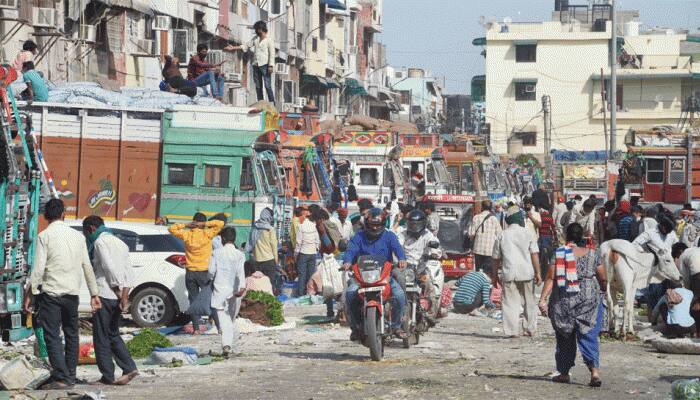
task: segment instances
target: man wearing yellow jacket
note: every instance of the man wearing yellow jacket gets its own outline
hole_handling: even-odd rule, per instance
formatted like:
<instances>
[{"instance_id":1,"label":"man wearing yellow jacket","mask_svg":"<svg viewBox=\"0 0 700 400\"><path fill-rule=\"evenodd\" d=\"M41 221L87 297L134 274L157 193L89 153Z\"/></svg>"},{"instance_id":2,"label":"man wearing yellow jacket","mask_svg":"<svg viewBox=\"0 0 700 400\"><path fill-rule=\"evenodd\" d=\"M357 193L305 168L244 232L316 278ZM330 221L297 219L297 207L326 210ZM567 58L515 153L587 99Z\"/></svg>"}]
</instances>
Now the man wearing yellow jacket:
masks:
<instances>
[{"instance_id":1,"label":"man wearing yellow jacket","mask_svg":"<svg viewBox=\"0 0 700 400\"><path fill-rule=\"evenodd\" d=\"M169 232L174 236L182 240L185 244L186 262L186 272L185 283L190 304L195 300L201 289L210 284L210 278L208 274L208 269L209 263L212 253L212 241L219 233L224 226L224 222L219 220L208 221L205 215L201 213L196 213L193 217L193 222L189 224L174 224L169 228ZM200 315L191 315L195 335L199 333L199 327Z\"/></svg>"}]
</instances>

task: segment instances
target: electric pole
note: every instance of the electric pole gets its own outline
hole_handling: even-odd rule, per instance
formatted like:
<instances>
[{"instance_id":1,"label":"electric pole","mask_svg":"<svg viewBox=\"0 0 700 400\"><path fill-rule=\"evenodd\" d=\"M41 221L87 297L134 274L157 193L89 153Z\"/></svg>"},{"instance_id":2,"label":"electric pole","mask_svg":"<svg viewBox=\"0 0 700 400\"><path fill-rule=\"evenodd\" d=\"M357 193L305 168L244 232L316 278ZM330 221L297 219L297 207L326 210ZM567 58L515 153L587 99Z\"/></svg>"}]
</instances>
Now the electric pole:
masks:
<instances>
[{"instance_id":1,"label":"electric pole","mask_svg":"<svg viewBox=\"0 0 700 400\"><path fill-rule=\"evenodd\" d=\"M610 49L610 64L611 68L610 93L611 114L610 129L610 153L611 159L616 150L617 112L617 24L616 1L612 0L612 35Z\"/></svg>"},{"instance_id":2,"label":"electric pole","mask_svg":"<svg viewBox=\"0 0 700 400\"><path fill-rule=\"evenodd\" d=\"M551 99L549 95L543 95L542 98L542 103L544 126L544 140L545 162L545 169L549 178L552 178L551 142Z\"/></svg>"},{"instance_id":3,"label":"electric pole","mask_svg":"<svg viewBox=\"0 0 700 400\"><path fill-rule=\"evenodd\" d=\"M464 133L465 131L465 112L464 108L461 108L461 133Z\"/></svg>"}]
</instances>

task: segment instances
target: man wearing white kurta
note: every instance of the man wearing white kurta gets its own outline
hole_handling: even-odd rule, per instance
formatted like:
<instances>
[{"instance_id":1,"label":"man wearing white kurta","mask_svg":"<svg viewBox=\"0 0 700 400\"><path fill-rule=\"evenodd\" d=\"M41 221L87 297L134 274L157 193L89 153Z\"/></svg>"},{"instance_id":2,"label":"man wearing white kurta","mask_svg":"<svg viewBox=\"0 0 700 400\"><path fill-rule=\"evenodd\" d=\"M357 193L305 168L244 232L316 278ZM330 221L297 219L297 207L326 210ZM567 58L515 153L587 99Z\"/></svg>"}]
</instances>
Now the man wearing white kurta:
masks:
<instances>
[{"instance_id":1,"label":"man wearing white kurta","mask_svg":"<svg viewBox=\"0 0 700 400\"><path fill-rule=\"evenodd\" d=\"M213 280L211 307L216 311L219 320L223 352L224 357L228 357L234 344L234 340L238 335L238 330L235 321L241 306L241 300L246 292L244 265L246 255L235 247L236 233L234 227L225 227L220 234L223 246L213 252L210 262L208 271Z\"/></svg>"}]
</instances>

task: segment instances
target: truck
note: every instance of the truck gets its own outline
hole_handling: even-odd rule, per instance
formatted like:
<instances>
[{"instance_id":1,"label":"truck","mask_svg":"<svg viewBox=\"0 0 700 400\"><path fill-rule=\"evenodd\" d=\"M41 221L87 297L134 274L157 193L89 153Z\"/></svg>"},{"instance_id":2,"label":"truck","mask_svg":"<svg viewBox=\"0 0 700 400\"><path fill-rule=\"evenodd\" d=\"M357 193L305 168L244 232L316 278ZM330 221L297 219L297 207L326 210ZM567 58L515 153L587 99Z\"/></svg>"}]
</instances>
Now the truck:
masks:
<instances>
[{"instance_id":1,"label":"truck","mask_svg":"<svg viewBox=\"0 0 700 400\"><path fill-rule=\"evenodd\" d=\"M393 195L400 201L409 196L407 183L400 160L401 146L395 146L393 135L385 131L349 131L343 133L341 137L335 140L333 148L334 158L337 166L341 190L346 190L352 185L356 188L358 197L370 199L378 206L384 205L391 201Z\"/></svg>"},{"instance_id":2,"label":"truck","mask_svg":"<svg viewBox=\"0 0 700 400\"><path fill-rule=\"evenodd\" d=\"M36 145L36 139L32 133L31 115L20 112L11 89L0 86L0 126L2 133L0 140L0 198L0 221L2 228L0 239L2 266L0 273L0 332L4 341L15 341L29 337L32 333L30 316L23 312L24 290L34 265L34 258L39 219L40 204L42 200L41 190L45 189L40 152ZM0 76L12 76L15 72L12 68L0 67Z\"/></svg>"},{"instance_id":3,"label":"truck","mask_svg":"<svg viewBox=\"0 0 700 400\"><path fill-rule=\"evenodd\" d=\"M416 172L420 173L424 178L425 186L425 193L436 194L447 194L451 183L449 174L445 165L443 154L441 148L437 148L414 146L402 146L401 151L401 161L404 176L409 177L413 176Z\"/></svg>"},{"instance_id":4,"label":"truck","mask_svg":"<svg viewBox=\"0 0 700 400\"><path fill-rule=\"evenodd\" d=\"M553 167L555 171L555 185L560 193L567 199L573 199L576 195L580 195L584 199L588 198L592 195L595 195L597 204L601 206L608 200L608 190L607 167L606 163L607 157L604 151L589 151L583 152L553 151Z\"/></svg>"},{"instance_id":5,"label":"truck","mask_svg":"<svg viewBox=\"0 0 700 400\"><path fill-rule=\"evenodd\" d=\"M286 232L291 219L291 199L287 197L288 183L277 153L264 142L264 134L278 129L278 115L273 112L234 107L210 107L178 105L163 114L163 147L160 183L160 215L170 222L189 222L197 211L210 217L218 213L225 213L230 224L236 227L238 244L246 240L252 223L264 208L269 207L274 211L276 227L279 234Z\"/></svg>"}]
</instances>

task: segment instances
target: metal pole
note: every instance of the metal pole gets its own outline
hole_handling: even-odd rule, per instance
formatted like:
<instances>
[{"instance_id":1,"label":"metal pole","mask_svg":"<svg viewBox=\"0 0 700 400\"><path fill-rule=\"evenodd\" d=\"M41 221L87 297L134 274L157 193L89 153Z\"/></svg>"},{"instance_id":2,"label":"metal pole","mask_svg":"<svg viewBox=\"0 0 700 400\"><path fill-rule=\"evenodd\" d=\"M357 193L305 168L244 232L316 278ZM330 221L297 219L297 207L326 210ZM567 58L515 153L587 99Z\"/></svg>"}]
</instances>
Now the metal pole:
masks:
<instances>
[{"instance_id":1,"label":"metal pole","mask_svg":"<svg viewBox=\"0 0 700 400\"><path fill-rule=\"evenodd\" d=\"M551 123L550 115L551 111L550 107L551 105L551 100L548 95L544 95L542 98L543 115L544 125L544 140L545 162L545 169L547 173L551 178Z\"/></svg>"},{"instance_id":2,"label":"metal pole","mask_svg":"<svg viewBox=\"0 0 700 400\"><path fill-rule=\"evenodd\" d=\"M697 110L694 96L691 96L688 101L689 123L689 127L687 130L687 156L686 179L687 203L691 203L693 199L693 157L694 139L692 135L694 122L693 119L694 115Z\"/></svg>"},{"instance_id":3,"label":"metal pole","mask_svg":"<svg viewBox=\"0 0 700 400\"><path fill-rule=\"evenodd\" d=\"M610 151L611 157L616 151L617 113L617 24L616 1L612 0L612 35L610 49L611 82L610 95L611 112L610 135Z\"/></svg>"},{"instance_id":4,"label":"metal pole","mask_svg":"<svg viewBox=\"0 0 700 400\"><path fill-rule=\"evenodd\" d=\"M461 123L462 121L461 128L461 132L464 133L465 131L465 111L463 107L461 110Z\"/></svg>"},{"instance_id":5,"label":"metal pole","mask_svg":"<svg viewBox=\"0 0 700 400\"><path fill-rule=\"evenodd\" d=\"M413 91L411 88L409 91L409 122L413 122L413 112L412 108L413 98Z\"/></svg>"}]
</instances>

